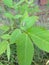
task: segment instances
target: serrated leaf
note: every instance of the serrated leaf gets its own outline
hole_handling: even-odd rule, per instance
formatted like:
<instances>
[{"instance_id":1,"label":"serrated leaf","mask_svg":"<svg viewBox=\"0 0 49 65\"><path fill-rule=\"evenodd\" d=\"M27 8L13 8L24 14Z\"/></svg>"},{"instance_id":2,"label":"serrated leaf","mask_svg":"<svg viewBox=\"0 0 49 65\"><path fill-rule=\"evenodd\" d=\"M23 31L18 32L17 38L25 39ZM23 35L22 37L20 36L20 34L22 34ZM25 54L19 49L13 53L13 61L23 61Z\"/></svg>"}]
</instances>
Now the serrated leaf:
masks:
<instances>
[{"instance_id":1,"label":"serrated leaf","mask_svg":"<svg viewBox=\"0 0 49 65\"><path fill-rule=\"evenodd\" d=\"M13 7L13 1L11 0L3 0L4 4L9 7Z\"/></svg>"},{"instance_id":2,"label":"serrated leaf","mask_svg":"<svg viewBox=\"0 0 49 65\"><path fill-rule=\"evenodd\" d=\"M16 29L12 32L10 40L10 43L15 43L16 39L18 38L21 33L22 32L18 29Z\"/></svg>"},{"instance_id":3,"label":"serrated leaf","mask_svg":"<svg viewBox=\"0 0 49 65\"><path fill-rule=\"evenodd\" d=\"M1 36L1 38L6 40L10 39L10 35L9 34L5 34Z\"/></svg>"},{"instance_id":4,"label":"serrated leaf","mask_svg":"<svg viewBox=\"0 0 49 65\"><path fill-rule=\"evenodd\" d=\"M42 50L48 52L49 52L49 31L38 27L34 27L32 28L31 28L28 32L30 36L35 44L37 46Z\"/></svg>"},{"instance_id":5,"label":"serrated leaf","mask_svg":"<svg viewBox=\"0 0 49 65\"><path fill-rule=\"evenodd\" d=\"M8 62L10 59L10 53L11 55L10 49L10 45L8 43L7 48L7 54Z\"/></svg>"},{"instance_id":6,"label":"serrated leaf","mask_svg":"<svg viewBox=\"0 0 49 65\"><path fill-rule=\"evenodd\" d=\"M31 65L32 60L34 53L34 48L32 42L28 36L29 35L23 34L17 38L16 43L17 47L17 51L18 61L19 65Z\"/></svg>"},{"instance_id":7,"label":"serrated leaf","mask_svg":"<svg viewBox=\"0 0 49 65\"><path fill-rule=\"evenodd\" d=\"M21 23L22 28L21 26L21 28L24 30L25 30L33 26L34 24L38 19L38 17L36 16L30 16L32 17L28 17L24 18L22 22Z\"/></svg>"},{"instance_id":8,"label":"serrated leaf","mask_svg":"<svg viewBox=\"0 0 49 65\"><path fill-rule=\"evenodd\" d=\"M0 42L0 55L4 53L7 48L7 46L8 42L6 41L2 41L4 42Z\"/></svg>"}]
</instances>

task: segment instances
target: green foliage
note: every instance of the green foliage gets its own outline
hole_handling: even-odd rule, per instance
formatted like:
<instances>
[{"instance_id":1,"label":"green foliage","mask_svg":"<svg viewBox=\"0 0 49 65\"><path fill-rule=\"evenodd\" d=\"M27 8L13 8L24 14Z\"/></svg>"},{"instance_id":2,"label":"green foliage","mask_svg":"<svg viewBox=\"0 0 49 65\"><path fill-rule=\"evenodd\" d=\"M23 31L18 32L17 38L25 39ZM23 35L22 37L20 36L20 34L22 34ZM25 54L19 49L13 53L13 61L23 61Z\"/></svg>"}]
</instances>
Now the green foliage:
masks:
<instances>
[{"instance_id":1,"label":"green foliage","mask_svg":"<svg viewBox=\"0 0 49 65\"><path fill-rule=\"evenodd\" d=\"M10 0L3 0L5 5L7 5L9 7L13 7L13 1L12 0L8 1Z\"/></svg>"},{"instance_id":2,"label":"green foliage","mask_svg":"<svg viewBox=\"0 0 49 65\"><path fill-rule=\"evenodd\" d=\"M4 53L6 52L4 51L8 48L7 47L8 42L7 41L4 41L0 42L0 55Z\"/></svg>"},{"instance_id":3,"label":"green foliage","mask_svg":"<svg viewBox=\"0 0 49 65\"><path fill-rule=\"evenodd\" d=\"M6 25L2 25L1 27L0 25L0 30L4 31L2 32L4 33L8 31L9 29L10 28Z\"/></svg>"},{"instance_id":4,"label":"green foliage","mask_svg":"<svg viewBox=\"0 0 49 65\"><path fill-rule=\"evenodd\" d=\"M37 13L39 9L38 10L38 6L36 6L33 4L33 0L31 1L25 0L21 0L16 3L12 1L14 0L5 0L3 1L4 5L5 5L9 8L10 8L16 11L16 14L12 14L12 11L11 13L6 10L4 10L8 12L4 12L4 16L9 20L10 24L11 25L5 25L7 24L0 26L0 30L4 32L3 33L0 37L1 41L0 42L0 55L1 55L6 52L4 51L7 51L7 57L9 62L10 60L11 52L10 48L11 50L10 45L11 45L15 43L17 48L16 51L17 51L18 63L20 65L31 65L32 60L34 53L34 44L42 50L48 52L49 52L49 34L48 36L49 32L49 31L45 29L38 27L33 27L33 26L38 19L38 17L33 14L36 13Z\"/></svg>"},{"instance_id":5,"label":"green foliage","mask_svg":"<svg viewBox=\"0 0 49 65\"><path fill-rule=\"evenodd\" d=\"M16 29L12 32L10 40L11 44L15 43L17 38L21 35L21 31L18 29Z\"/></svg>"},{"instance_id":6,"label":"green foliage","mask_svg":"<svg viewBox=\"0 0 49 65\"><path fill-rule=\"evenodd\" d=\"M4 65L1 63L0 61L0 65Z\"/></svg>"},{"instance_id":7,"label":"green foliage","mask_svg":"<svg viewBox=\"0 0 49 65\"><path fill-rule=\"evenodd\" d=\"M9 34L5 34L0 37L5 40L6 40L10 39L10 35Z\"/></svg>"},{"instance_id":8,"label":"green foliage","mask_svg":"<svg viewBox=\"0 0 49 65\"><path fill-rule=\"evenodd\" d=\"M45 52L49 52L49 34L48 36L49 31L46 30L38 27L34 27L29 30L28 31L29 34L31 38L35 44L37 46L42 50L47 51Z\"/></svg>"},{"instance_id":9,"label":"green foliage","mask_svg":"<svg viewBox=\"0 0 49 65\"><path fill-rule=\"evenodd\" d=\"M17 51L18 61L19 65L30 65L31 63L34 52L34 48L32 43L30 39L27 34L24 33L22 34L17 38L16 42L17 44L16 43L17 47Z\"/></svg>"},{"instance_id":10,"label":"green foliage","mask_svg":"<svg viewBox=\"0 0 49 65\"><path fill-rule=\"evenodd\" d=\"M25 30L33 26L33 24L37 21L38 17L36 16L32 16L30 17L26 17L22 20L21 25L23 27L20 27L24 30L25 28Z\"/></svg>"},{"instance_id":11,"label":"green foliage","mask_svg":"<svg viewBox=\"0 0 49 65\"><path fill-rule=\"evenodd\" d=\"M11 19L15 18L14 17L11 13L6 13L4 14L7 18Z\"/></svg>"}]
</instances>

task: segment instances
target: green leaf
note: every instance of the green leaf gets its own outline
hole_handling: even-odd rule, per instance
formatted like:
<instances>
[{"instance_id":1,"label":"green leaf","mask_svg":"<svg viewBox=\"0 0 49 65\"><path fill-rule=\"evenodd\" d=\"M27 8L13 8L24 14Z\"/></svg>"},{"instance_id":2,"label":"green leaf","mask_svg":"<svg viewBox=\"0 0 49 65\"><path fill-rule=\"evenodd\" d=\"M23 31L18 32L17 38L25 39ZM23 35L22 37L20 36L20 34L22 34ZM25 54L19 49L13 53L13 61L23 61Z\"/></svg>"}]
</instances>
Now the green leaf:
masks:
<instances>
[{"instance_id":1,"label":"green leaf","mask_svg":"<svg viewBox=\"0 0 49 65\"><path fill-rule=\"evenodd\" d=\"M24 14L25 11L28 11L28 5L29 4L25 3L24 4L20 6L20 5L15 4L14 7L14 9L18 12L22 14Z\"/></svg>"},{"instance_id":2,"label":"green leaf","mask_svg":"<svg viewBox=\"0 0 49 65\"><path fill-rule=\"evenodd\" d=\"M29 35L23 34L19 36L16 41L17 48L17 52L18 60L19 65L31 65L32 60L34 53L34 48L32 42L28 36Z\"/></svg>"},{"instance_id":3,"label":"green leaf","mask_svg":"<svg viewBox=\"0 0 49 65\"><path fill-rule=\"evenodd\" d=\"M6 13L4 14L7 18L12 19L17 19L22 17L22 15L17 14L19 15L13 15L10 13Z\"/></svg>"},{"instance_id":4,"label":"green leaf","mask_svg":"<svg viewBox=\"0 0 49 65\"><path fill-rule=\"evenodd\" d=\"M10 59L10 45L8 43L7 48L7 56L9 62Z\"/></svg>"},{"instance_id":5,"label":"green leaf","mask_svg":"<svg viewBox=\"0 0 49 65\"><path fill-rule=\"evenodd\" d=\"M9 34L5 34L1 36L1 38L6 40L10 39L10 35Z\"/></svg>"},{"instance_id":6,"label":"green leaf","mask_svg":"<svg viewBox=\"0 0 49 65\"><path fill-rule=\"evenodd\" d=\"M2 41L4 42L0 42L0 55L4 53L7 48L7 46L8 42L6 41Z\"/></svg>"},{"instance_id":7,"label":"green leaf","mask_svg":"<svg viewBox=\"0 0 49 65\"><path fill-rule=\"evenodd\" d=\"M4 65L1 63L0 61L0 65Z\"/></svg>"},{"instance_id":8,"label":"green leaf","mask_svg":"<svg viewBox=\"0 0 49 65\"><path fill-rule=\"evenodd\" d=\"M12 32L10 40L11 44L14 43L15 43L16 39L20 36L21 32L19 29L16 29Z\"/></svg>"},{"instance_id":9,"label":"green leaf","mask_svg":"<svg viewBox=\"0 0 49 65\"><path fill-rule=\"evenodd\" d=\"M15 17L10 13L4 13L5 16L10 19L13 19Z\"/></svg>"},{"instance_id":10,"label":"green leaf","mask_svg":"<svg viewBox=\"0 0 49 65\"><path fill-rule=\"evenodd\" d=\"M13 7L13 1L11 0L3 0L4 4L8 6L9 7Z\"/></svg>"},{"instance_id":11,"label":"green leaf","mask_svg":"<svg viewBox=\"0 0 49 65\"><path fill-rule=\"evenodd\" d=\"M49 52L49 31L45 29L37 27L34 27L30 29L29 28L28 32L31 38L35 44L37 46L42 50L47 51L45 52Z\"/></svg>"},{"instance_id":12,"label":"green leaf","mask_svg":"<svg viewBox=\"0 0 49 65\"><path fill-rule=\"evenodd\" d=\"M5 32L9 30L9 27L6 25L2 25L1 27L0 25L0 29L4 31Z\"/></svg>"},{"instance_id":13,"label":"green leaf","mask_svg":"<svg viewBox=\"0 0 49 65\"><path fill-rule=\"evenodd\" d=\"M25 11L24 16L23 14L23 19L21 20L23 20L28 17L30 17L28 15L28 11Z\"/></svg>"},{"instance_id":14,"label":"green leaf","mask_svg":"<svg viewBox=\"0 0 49 65\"><path fill-rule=\"evenodd\" d=\"M33 14L40 12L42 11L39 9L39 6L36 6L34 3L34 8L32 8L30 9Z\"/></svg>"},{"instance_id":15,"label":"green leaf","mask_svg":"<svg viewBox=\"0 0 49 65\"><path fill-rule=\"evenodd\" d=\"M22 22L21 23L22 28L21 26L21 28L24 30L25 30L33 26L36 21L37 21L38 17L36 16L30 16L32 17L28 17L24 18Z\"/></svg>"},{"instance_id":16,"label":"green leaf","mask_svg":"<svg viewBox=\"0 0 49 65\"><path fill-rule=\"evenodd\" d=\"M24 0L21 0L17 3L15 3L14 8L16 5L16 7L24 2Z\"/></svg>"},{"instance_id":17,"label":"green leaf","mask_svg":"<svg viewBox=\"0 0 49 65\"><path fill-rule=\"evenodd\" d=\"M22 15L18 15L20 14L16 15L15 14L14 19L18 19L22 17Z\"/></svg>"}]
</instances>

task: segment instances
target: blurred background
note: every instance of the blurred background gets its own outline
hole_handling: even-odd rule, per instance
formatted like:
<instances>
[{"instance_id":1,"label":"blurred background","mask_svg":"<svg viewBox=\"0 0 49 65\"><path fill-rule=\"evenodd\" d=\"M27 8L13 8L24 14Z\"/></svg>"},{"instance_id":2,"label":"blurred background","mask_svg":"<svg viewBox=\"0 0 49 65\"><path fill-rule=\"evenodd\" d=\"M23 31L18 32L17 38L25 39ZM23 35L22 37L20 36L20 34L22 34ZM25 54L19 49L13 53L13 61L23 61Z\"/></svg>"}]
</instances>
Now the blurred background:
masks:
<instances>
[{"instance_id":1,"label":"blurred background","mask_svg":"<svg viewBox=\"0 0 49 65\"><path fill-rule=\"evenodd\" d=\"M34 14L35 15L39 16L39 20L36 22L34 26L41 26L47 29L49 29L49 1L47 0L34 0L35 5L37 6L36 9L37 11L38 7L40 11L39 12ZM49 60L49 53L47 53L41 50L35 46L34 45L35 49L35 52L33 62L32 60L32 65L46 65L46 64ZM7 60L6 54L3 54L0 58L0 62L1 62L5 65L18 65L17 60L16 52L16 48L15 45L11 45L11 51L12 49L11 56L11 61L9 63ZM4 17L3 13L5 12L5 9L13 13L14 14L17 12L12 9L8 8L4 5L2 0L0 0L0 26L2 26L4 24L8 24L9 26L9 20L8 19ZM13 0L14 2L18 2L20 0ZM0 31L0 36L2 33L2 31ZM48 65L49 65L49 63L47 64Z\"/></svg>"}]
</instances>

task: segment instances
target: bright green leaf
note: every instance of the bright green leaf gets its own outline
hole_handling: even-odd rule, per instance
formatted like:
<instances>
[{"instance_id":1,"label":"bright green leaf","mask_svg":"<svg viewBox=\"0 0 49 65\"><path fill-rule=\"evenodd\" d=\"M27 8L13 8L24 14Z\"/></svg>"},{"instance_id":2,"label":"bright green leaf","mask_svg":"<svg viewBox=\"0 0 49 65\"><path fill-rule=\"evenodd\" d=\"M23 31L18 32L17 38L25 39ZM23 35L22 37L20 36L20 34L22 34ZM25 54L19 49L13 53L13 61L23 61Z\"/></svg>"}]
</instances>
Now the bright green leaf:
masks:
<instances>
[{"instance_id":1,"label":"bright green leaf","mask_svg":"<svg viewBox=\"0 0 49 65\"><path fill-rule=\"evenodd\" d=\"M4 31L5 32L9 30L9 27L6 25L2 25L1 27L0 25L0 29Z\"/></svg>"},{"instance_id":2,"label":"bright green leaf","mask_svg":"<svg viewBox=\"0 0 49 65\"><path fill-rule=\"evenodd\" d=\"M4 4L8 6L9 7L13 7L13 1L11 0L3 0Z\"/></svg>"},{"instance_id":3,"label":"bright green leaf","mask_svg":"<svg viewBox=\"0 0 49 65\"><path fill-rule=\"evenodd\" d=\"M28 11L28 6L27 3L23 4L22 6L19 5L18 7L16 3L14 6L14 9L18 12L22 13L20 14L25 14L25 11L29 12Z\"/></svg>"},{"instance_id":4,"label":"bright green leaf","mask_svg":"<svg viewBox=\"0 0 49 65\"><path fill-rule=\"evenodd\" d=\"M48 36L49 32L49 31L42 28L36 27L32 27L34 28L31 28L28 32L30 36L35 44L37 46L42 50L47 51L45 52L49 52L49 34Z\"/></svg>"},{"instance_id":5,"label":"bright green leaf","mask_svg":"<svg viewBox=\"0 0 49 65\"><path fill-rule=\"evenodd\" d=\"M15 43L16 39L20 36L21 32L19 29L16 29L12 32L10 40L11 43Z\"/></svg>"},{"instance_id":6,"label":"bright green leaf","mask_svg":"<svg viewBox=\"0 0 49 65\"><path fill-rule=\"evenodd\" d=\"M15 4L17 6L23 3L25 1L23 0L19 1L19 2Z\"/></svg>"},{"instance_id":7,"label":"bright green leaf","mask_svg":"<svg viewBox=\"0 0 49 65\"><path fill-rule=\"evenodd\" d=\"M13 19L15 17L10 13L6 13L4 14L7 18L11 19L9 18Z\"/></svg>"},{"instance_id":8,"label":"bright green leaf","mask_svg":"<svg viewBox=\"0 0 49 65\"><path fill-rule=\"evenodd\" d=\"M27 3L23 4L19 9L21 14L26 14L24 15L28 14L28 10L29 10Z\"/></svg>"},{"instance_id":9,"label":"bright green leaf","mask_svg":"<svg viewBox=\"0 0 49 65\"><path fill-rule=\"evenodd\" d=\"M5 34L1 36L1 38L6 40L10 39L10 35L9 34Z\"/></svg>"},{"instance_id":10,"label":"bright green leaf","mask_svg":"<svg viewBox=\"0 0 49 65\"><path fill-rule=\"evenodd\" d=\"M28 17L29 17L28 14L28 12L26 10L25 12L22 19L23 20Z\"/></svg>"},{"instance_id":11,"label":"bright green leaf","mask_svg":"<svg viewBox=\"0 0 49 65\"><path fill-rule=\"evenodd\" d=\"M4 53L6 52L4 51L8 48L7 47L8 42L6 41L2 41L4 42L0 42L0 55Z\"/></svg>"},{"instance_id":12,"label":"bright green leaf","mask_svg":"<svg viewBox=\"0 0 49 65\"><path fill-rule=\"evenodd\" d=\"M22 15L16 15L15 14L14 19L18 19L22 17Z\"/></svg>"},{"instance_id":13,"label":"bright green leaf","mask_svg":"<svg viewBox=\"0 0 49 65\"><path fill-rule=\"evenodd\" d=\"M23 34L17 38L16 43L17 47L17 51L18 61L19 65L31 65L32 60L34 53L34 48L32 42L28 36L29 35Z\"/></svg>"},{"instance_id":14,"label":"bright green leaf","mask_svg":"<svg viewBox=\"0 0 49 65\"><path fill-rule=\"evenodd\" d=\"M37 21L38 17L36 16L30 16L32 17L28 17L24 18L24 19L21 23L22 28L21 26L21 28L24 30L25 30L33 26L33 24Z\"/></svg>"}]
</instances>

